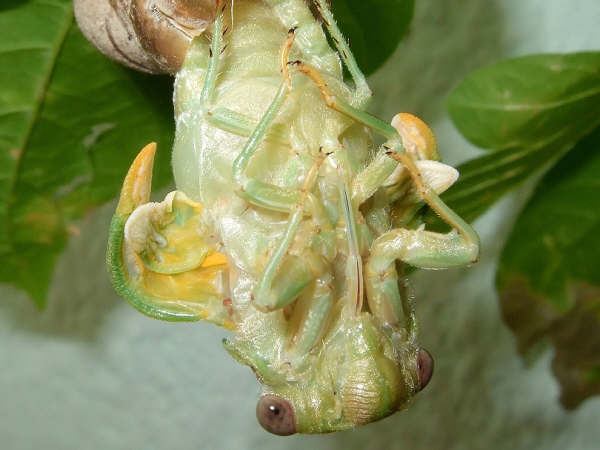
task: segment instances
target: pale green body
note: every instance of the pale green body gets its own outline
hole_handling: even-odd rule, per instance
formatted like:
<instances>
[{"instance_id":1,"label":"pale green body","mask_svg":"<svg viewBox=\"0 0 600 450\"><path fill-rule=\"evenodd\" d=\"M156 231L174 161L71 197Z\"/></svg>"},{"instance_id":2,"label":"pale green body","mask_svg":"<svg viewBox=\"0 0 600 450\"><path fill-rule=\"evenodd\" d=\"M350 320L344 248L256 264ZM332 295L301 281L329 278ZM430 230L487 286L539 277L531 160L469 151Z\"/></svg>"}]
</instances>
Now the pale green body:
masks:
<instances>
[{"instance_id":1,"label":"pale green body","mask_svg":"<svg viewBox=\"0 0 600 450\"><path fill-rule=\"evenodd\" d=\"M356 365L377 365L372 356L383 355L382 345L393 360L397 359L391 339L376 329L370 314L355 319L352 293L346 292L351 283L337 283L335 296L337 320L333 317L323 345L308 354L297 354L289 345L288 323L282 309L266 314L254 308L251 301L252 293L268 259L283 237L290 215L251 205L236 194L232 186L232 165L248 138L224 131L205 113L221 107L242 114L257 124L276 94L282 79L279 68L279 50L289 30L267 5L256 2L237 2L234 17L235 24L224 38L226 44L213 97L207 109L201 103L200 97L209 63L209 41L205 39L194 44L176 81L175 99L177 135L173 156L173 165L177 188L206 207L206 220L211 223L219 250L230 260L230 285L234 307L239 315L237 338L229 344L244 362L253 367L269 392L277 392L293 404L298 418L306 416L304 431L329 431L354 426L343 414L342 393L350 387L343 385L357 370ZM373 148L369 131L363 125L352 125L351 121L326 106L316 86L306 78L299 75L293 77L293 88L271 128L278 137L263 141L248 167L249 174L265 182L292 189L300 189L306 175L321 153L337 152L343 144L348 157L340 171L326 162L317 181L316 194L327 210L332 230L327 236L315 236L313 221L308 217L300 226L290 252L298 255L317 238L329 241L315 244L316 249L331 266L327 268L341 280L351 279L355 274L345 273L349 242L338 188L355 177L372 156ZM351 92L342 81L341 63L333 51L326 46L327 65L307 51L301 52L296 44L291 59L301 59L319 67L338 95L350 100ZM347 333L361 333L359 324L372 329L371 340L355 336L349 341ZM383 412L392 412L394 404L391 400ZM324 40L324 34L319 26L315 31ZM369 367L369 372L379 373L376 367ZM376 384L386 385L385 380L376 380Z\"/></svg>"},{"instance_id":2,"label":"pale green body","mask_svg":"<svg viewBox=\"0 0 600 450\"><path fill-rule=\"evenodd\" d=\"M341 62L304 0L236 0L233 12L228 9L213 24L212 41L202 36L194 40L175 82L176 138L172 162L178 191L183 193L159 205L147 203L149 149L137 159L127 177L113 226L108 258L116 288L137 308L151 316L169 320L208 320L235 330L235 337L224 344L232 356L251 367L264 387L264 392L286 400L294 408L294 431L308 433L336 431L375 421L402 408L420 388L417 361L416 325L411 300L396 271L396 259L420 267L446 267L475 261L479 243L472 229L443 204L429 183L428 165L416 166L413 159L436 159L435 148L423 156L404 148L396 129L362 112L371 94L323 1L317 1L356 84L355 90L344 83ZM284 82L285 61L280 62L280 49L293 26L296 32L289 59L302 61L318 71L327 86L320 88L304 75L292 70L290 89ZM423 199L459 232L440 234L417 229ZM376 152L366 124L388 138L386 145ZM404 161L404 171L392 177L399 165L396 159ZM182 244L175 244L177 236L186 237Z\"/></svg>"}]
</instances>

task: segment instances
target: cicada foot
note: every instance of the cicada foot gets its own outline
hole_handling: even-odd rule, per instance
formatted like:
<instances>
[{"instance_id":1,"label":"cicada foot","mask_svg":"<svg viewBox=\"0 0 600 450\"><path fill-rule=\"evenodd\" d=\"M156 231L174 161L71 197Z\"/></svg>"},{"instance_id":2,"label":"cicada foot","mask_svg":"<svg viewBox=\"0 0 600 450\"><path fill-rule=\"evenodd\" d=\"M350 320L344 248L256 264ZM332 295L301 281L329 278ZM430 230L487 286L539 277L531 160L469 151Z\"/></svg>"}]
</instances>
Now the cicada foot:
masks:
<instances>
[{"instance_id":1,"label":"cicada foot","mask_svg":"<svg viewBox=\"0 0 600 450\"><path fill-rule=\"evenodd\" d=\"M180 191L171 192L161 203L149 202L153 163L156 145L150 143L139 154L130 168L123 185L119 203L111 224L107 257L107 262L113 284L118 292L134 307L145 314L158 319L172 321L190 321L205 320L230 329L235 329L232 307L225 300L228 296L227 261L206 239L207 232L201 220L201 205L192 201Z\"/></svg>"},{"instance_id":2,"label":"cicada foot","mask_svg":"<svg viewBox=\"0 0 600 450\"><path fill-rule=\"evenodd\" d=\"M332 38L340 56L347 68L353 80L355 86L355 90L353 98L353 104L357 107L365 107L372 96L372 92L349 46L348 42L338 27L332 11L330 1L328 0L312 0L322 18L324 24Z\"/></svg>"}]
</instances>

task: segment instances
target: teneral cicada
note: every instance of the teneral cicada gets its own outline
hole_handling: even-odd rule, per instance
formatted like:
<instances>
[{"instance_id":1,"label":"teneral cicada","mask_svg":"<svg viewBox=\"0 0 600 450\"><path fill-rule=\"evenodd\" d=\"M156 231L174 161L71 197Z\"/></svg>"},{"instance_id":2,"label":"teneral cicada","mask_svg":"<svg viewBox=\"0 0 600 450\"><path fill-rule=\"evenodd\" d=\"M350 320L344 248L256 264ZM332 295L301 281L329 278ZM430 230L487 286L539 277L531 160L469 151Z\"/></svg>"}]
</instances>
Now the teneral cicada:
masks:
<instances>
[{"instance_id":1,"label":"teneral cicada","mask_svg":"<svg viewBox=\"0 0 600 450\"><path fill-rule=\"evenodd\" d=\"M335 21L326 0L297 0L155 0L107 0L94 4L108 14L100 29L86 33L102 50L130 66L153 72L176 72L174 103L177 128L172 160L177 189L159 203L148 202L155 145L145 147L129 169L111 227L107 261L115 288L137 309L150 316L169 321L208 321L232 330L233 336L223 342L229 354L252 369L264 388L257 406L257 418L263 427L274 434L315 433L342 430L381 419L404 407L428 382L434 365L430 354L418 346L415 313L403 279L403 267L440 268L470 264L478 259L479 239L474 231L437 196L457 179L457 171L439 161L434 135L422 121L409 114L398 114L390 125L364 112L372 93ZM446 234L425 230L421 212L428 206L453 228ZM78 14L84 23L90 0L79 1ZM386 142L377 149L370 133L382 134ZM119 40L118 31L123 29L131 38ZM351 82L344 81L343 64L351 76Z\"/></svg>"}]
</instances>

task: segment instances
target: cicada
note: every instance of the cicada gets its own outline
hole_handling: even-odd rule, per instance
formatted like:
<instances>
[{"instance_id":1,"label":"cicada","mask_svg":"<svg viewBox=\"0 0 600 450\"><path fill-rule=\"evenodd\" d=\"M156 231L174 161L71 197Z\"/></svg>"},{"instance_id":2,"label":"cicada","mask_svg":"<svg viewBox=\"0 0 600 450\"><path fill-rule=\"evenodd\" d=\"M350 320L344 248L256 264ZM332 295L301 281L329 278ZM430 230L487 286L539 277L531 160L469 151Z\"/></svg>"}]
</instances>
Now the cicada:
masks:
<instances>
[{"instance_id":1,"label":"cicada","mask_svg":"<svg viewBox=\"0 0 600 450\"><path fill-rule=\"evenodd\" d=\"M149 143L134 161L126 177L111 227L107 261L114 286L136 309L151 317L172 321L208 321L232 331L232 337L223 341L228 353L251 368L264 389L257 405L257 419L267 431L280 435L339 431L376 421L402 409L430 381L434 359L418 345L416 316L403 271L406 266L437 269L471 264L478 259L479 239L474 230L438 197L459 177L455 169L440 162L433 132L419 119L407 113L396 115L390 124L364 112L373 95L325 0L196 0L105 0L106 19L98 31L85 33L107 53L138 70L176 72L174 98L176 130L172 162L177 189L160 202L149 202L155 145ZM421 216L430 207L452 228L447 234L427 230ZM79 1L78 18L86 15L89 0ZM382 135L384 144L376 146L372 133ZM118 29L125 30L130 39L115 38Z\"/></svg>"}]
</instances>

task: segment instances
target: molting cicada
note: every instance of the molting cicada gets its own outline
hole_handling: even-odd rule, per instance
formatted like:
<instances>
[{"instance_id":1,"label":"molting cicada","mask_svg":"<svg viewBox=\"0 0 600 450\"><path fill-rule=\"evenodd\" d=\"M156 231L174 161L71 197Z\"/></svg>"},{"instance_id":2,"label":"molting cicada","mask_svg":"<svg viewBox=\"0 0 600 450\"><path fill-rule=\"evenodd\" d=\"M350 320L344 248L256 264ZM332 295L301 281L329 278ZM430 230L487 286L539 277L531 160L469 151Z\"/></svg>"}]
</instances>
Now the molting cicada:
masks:
<instances>
[{"instance_id":1,"label":"molting cicada","mask_svg":"<svg viewBox=\"0 0 600 450\"><path fill-rule=\"evenodd\" d=\"M479 240L474 230L437 196L459 177L455 169L440 162L433 133L421 120L409 114L396 115L390 125L364 112L372 94L325 1L289 0L78 0L75 11L85 33L103 52L132 67L145 71L174 73L176 134L172 160L177 189L159 203L149 202L155 145L144 147L127 174L110 231L108 263L114 287L137 309L154 318L173 321L208 321L232 330L233 337L223 342L229 354L252 369L265 389L257 405L257 417L264 429L276 434L332 432L379 420L406 406L410 399L430 381L434 360L417 342L417 326L411 297L403 280L403 267L442 268L471 264L478 259ZM421 217L425 205L435 211L453 230L444 234L426 230ZM377 149L370 133L382 134L386 142ZM344 81L343 63L351 76L351 84Z\"/></svg>"}]
</instances>

